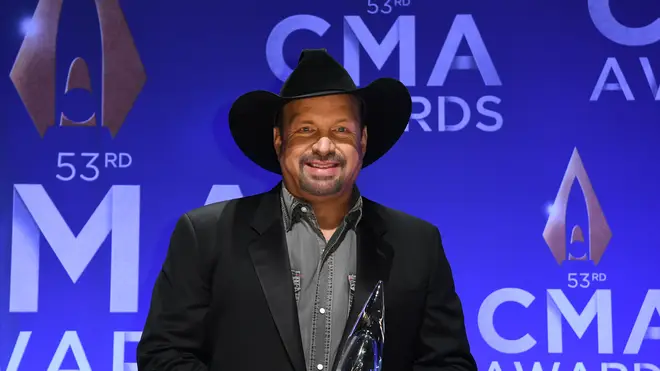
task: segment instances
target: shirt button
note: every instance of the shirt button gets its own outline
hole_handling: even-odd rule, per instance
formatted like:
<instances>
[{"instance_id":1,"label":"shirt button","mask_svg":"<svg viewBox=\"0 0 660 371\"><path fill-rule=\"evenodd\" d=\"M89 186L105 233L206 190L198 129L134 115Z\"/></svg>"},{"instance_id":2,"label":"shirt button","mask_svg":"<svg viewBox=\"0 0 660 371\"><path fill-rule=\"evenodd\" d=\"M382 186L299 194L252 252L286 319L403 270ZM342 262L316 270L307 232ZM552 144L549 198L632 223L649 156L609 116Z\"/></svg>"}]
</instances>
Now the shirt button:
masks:
<instances>
[{"instance_id":1,"label":"shirt button","mask_svg":"<svg viewBox=\"0 0 660 371\"><path fill-rule=\"evenodd\" d=\"M317 367L318 370L321 370L325 367L321 364L318 364Z\"/></svg>"},{"instance_id":2,"label":"shirt button","mask_svg":"<svg viewBox=\"0 0 660 371\"><path fill-rule=\"evenodd\" d=\"M323 308L320 308L319 311L322 315L323 314L327 311Z\"/></svg>"},{"instance_id":3,"label":"shirt button","mask_svg":"<svg viewBox=\"0 0 660 371\"><path fill-rule=\"evenodd\" d=\"M301 211L305 213L308 211L308 208L303 206L302 208L301 206Z\"/></svg>"}]
</instances>

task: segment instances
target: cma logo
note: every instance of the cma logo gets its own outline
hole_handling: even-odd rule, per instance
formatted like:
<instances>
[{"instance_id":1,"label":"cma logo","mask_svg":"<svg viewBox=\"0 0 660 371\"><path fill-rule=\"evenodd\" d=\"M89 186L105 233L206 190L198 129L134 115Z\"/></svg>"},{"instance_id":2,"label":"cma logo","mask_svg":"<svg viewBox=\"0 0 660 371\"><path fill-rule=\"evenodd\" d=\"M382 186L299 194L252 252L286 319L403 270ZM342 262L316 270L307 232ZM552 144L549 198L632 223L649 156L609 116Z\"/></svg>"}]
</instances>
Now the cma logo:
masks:
<instances>
[{"instance_id":1,"label":"cma logo","mask_svg":"<svg viewBox=\"0 0 660 371\"><path fill-rule=\"evenodd\" d=\"M566 260L591 260L597 265L610 241L612 234L576 147L569 161L568 166L563 178L557 195L550 209L550 214L543 233L544 238L557 262L561 264ZM588 255L584 254L574 255L567 253L566 242L566 215L569 195L575 181L578 182L586 203L588 219L589 250ZM571 244L578 242L584 242L584 232L579 225L572 227L570 240Z\"/></svg>"},{"instance_id":2,"label":"cma logo","mask_svg":"<svg viewBox=\"0 0 660 371\"><path fill-rule=\"evenodd\" d=\"M622 350L623 355L638 355L645 340L660 340L660 327L652 325L654 317L660 314L660 289L649 289L644 297L633 321L613 321L613 292L608 289L596 289L586 304L581 310L567 296L565 292L559 289L549 289L543 294L545 319L522 317L516 313L515 321L533 323L545 322L544 334L546 338L547 352L551 354L563 354L565 349L563 341L567 326L580 340L584 337L590 327L595 327L598 354L615 354L614 326L633 323ZM591 260L597 265L611 237L611 233L590 182L578 152L574 149L554 204L551 208L550 217L544 231L543 235L559 265L566 260ZM489 294L482 303L478 312L478 328L483 339L493 350L505 354L520 354L532 350L538 343L537 338L530 333L511 335L510 331L500 331L505 327L498 327L495 318L514 303L532 311L537 298L530 292L520 288L501 288ZM566 252L566 212L568 196L572 185L577 180L586 200L589 223L589 255L574 255ZM572 231L571 242L583 241L582 230L575 226ZM500 363L493 361L489 370L501 370ZM654 365L644 363L645 367L652 371L658 368ZM628 296L624 295L625 302L636 302ZM575 365L575 370L584 369L580 362ZM556 370L560 363L555 361L551 369ZM606 363L602 363L602 370L607 370ZM539 363L535 363L532 369L536 370ZM518 361L515 369L521 370ZM635 370L641 370L636 363ZM621 330L617 330L616 334L622 334ZM614 367L621 370L625 368Z\"/></svg>"},{"instance_id":3,"label":"cma logo","mask_svg":"<svg viewBox=\"0 0 660 371\"><path fill-rule=\"evenodd\" d=\"M553 354L562 354L564 350L563 344L564 326L568 325L580 340L590 326L594 321L597 333L597 348L599 354L614 354L614 339L612 305L612 291L605 289L597 289L582 310L578 311L562 290L549 288L545 294L546 318L547 352ZM489 294L478 309L478 327L483 339L492 349L505 354L519 354L529 351L537 344L537 340L529 333L516 338L506 338L496 329L496 312L510 307L509 303L515 303L525 308L531 307L536 299L532 293L519 288L503 288ZM645 340L660 340L660 327L651 326L654 315L660 315L660 290L655 289L648 291L635 318L623 350L623 354L632 355L638 354ZM527 319L529 323L544 322L537 319ZM616 321L617 325L627 324L632 321ZM516 321L523 321L518 314ZM629 294L626 301L631 302Z\"/></svg>"},{"instance_id":4,"label":"cma logo","mask_svg":"<svg viewBox=\"0 0 660 371\"><path fill-rule=\"evenodd\" d=\"M11 79L35 126L42 138L49 127L55 124L56 59L58 26L63 0L39 0L27 33L21 46L10 74ZM100 35L102 42L103 62L102 91L102 126L107 127L113 137L117 134L142 89L146 79L145 71L122 11L117 0L95 0L100 26ZM65 88L65 94L74 89L80 89L92 92L91 82L87 64L83 58L75 58L70 65ZM62 112L59 120L60 126L97 126L96 112L86 120L81 122L73 121Z\"/></svg>"},{"instance_id":5,"label":"cma logo","mask_svg":"<svg viewBox=\"0 0 660 371\"><path fill-rule=\"evenodd\" d=\"M629 27L624 25L617 20L611 9L611 0L588 0L589 14L595 26L601 34L613 42L623 46L636 47L649 46L660 41L660 17L647 25L640 27ZM590 97L590 101L598 101L604 91L621 91L627 101L635 101L636 99L620 64L616 57L608 57ZM641 69L654 100L660 102L660 94L656 77L648 57L639 57L638 59Z\"/></svg>"},{"instance_id":6,"label":"cma logo","mask_svg":"<svg viewBox=\"0 0 660 371\"><path fill-rule=\"evenodd\" d=\"M472 16L468 14L460 14L455 16L446 37L437 54L433 54L434 60L433 66L427 78L420 77L417 70L418 46L416 42L416 17L405 15L397 18L383 37L376 38L360 16L344 16L343 23L343 64L358 86L363 83L361 73L361 50L380 71L398 48L398 56L399 80L407 86L443 87L451 71L472 71L478 74L486 87L501 87L502 82L480 32ZM471 124L481 131L492 132L500 130L503 124L503 118L498 109L501 99L493 95L485 95L472 100L456 96L433 96L427 88L424 95L417 95L414 90L412 98L414 105L411 121L415 127L406 130L429 132L433 131L450 132L463 130ZM290 16L279 22L272 30L267 40L266 49L266 60L273 74L282 81L286 80L292 70L285 60L284 46L288 38L297 31L310 31L323 38L330 29L332 24L317 16L304 14ZM469 55L459 55L459 47L464 41L469 50ZM418 48L423 51L430 48Z\"/></svg>"},{"instance_id":7,"label":"cma logo","mask_svg":"<svg viewBox=\"0 0 660 371\"><path fill-rule=\"evenodd\" d=\"M78 234L74 234L43 186L38 184L14 184L10 271L9 312L30 313L38 312L39 306L40 254L40 237L43 236L73 283L77 283L108 236L111 235L111 245L109 311L113 313L136 313L138 309L140 216L140 186L113 185ZM206 199L205 204L243 197L239 185L214 185Z\"/></svg>"}]
</instances>

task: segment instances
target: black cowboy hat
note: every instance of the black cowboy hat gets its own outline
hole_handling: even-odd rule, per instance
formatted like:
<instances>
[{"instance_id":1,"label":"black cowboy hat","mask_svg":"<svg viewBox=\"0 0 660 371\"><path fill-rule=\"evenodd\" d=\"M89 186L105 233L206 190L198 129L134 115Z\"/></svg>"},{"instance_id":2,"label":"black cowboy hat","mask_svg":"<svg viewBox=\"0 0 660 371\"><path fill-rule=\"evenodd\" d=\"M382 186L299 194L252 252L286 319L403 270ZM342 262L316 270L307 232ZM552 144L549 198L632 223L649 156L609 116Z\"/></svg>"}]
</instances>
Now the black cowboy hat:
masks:
<instances>
[{"instance_id":1,"label":"black cowboy hat","mask_svg":"<svg viewBox=\"0 0 660 371\"><path fill-rule=\"evenodd\" d=\"M229 128L236 144L247 157L261 167L276 174L281 174L280 165L273 144L273 129L277 116L285 104L298 99L337 94L351 94L359 98L363 103L363 123L368 129L368 146L363 162L363 167L370 165L384 155L397 141L404 132L409 120L412 109L411 97L409 91L400 81L389 78L380 78L363 88L358 89L347 71L323 49L303 50L300 56L298 65L283 85L279 95L266 91L254 91L243 95L234 102L229 113Z\"/></svg>"}]
</instances>

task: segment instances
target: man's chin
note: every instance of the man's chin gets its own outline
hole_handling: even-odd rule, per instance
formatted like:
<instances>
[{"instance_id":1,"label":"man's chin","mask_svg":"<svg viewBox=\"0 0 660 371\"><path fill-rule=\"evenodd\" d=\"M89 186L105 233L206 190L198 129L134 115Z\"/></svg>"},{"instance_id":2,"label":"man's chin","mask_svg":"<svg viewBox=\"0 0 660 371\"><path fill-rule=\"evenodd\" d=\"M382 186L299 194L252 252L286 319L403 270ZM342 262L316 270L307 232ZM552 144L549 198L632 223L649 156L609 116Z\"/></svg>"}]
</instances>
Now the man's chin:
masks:
<instances>
[{"instance_id":1,"label":"man's chin","mask_svg":"<svg viewBox=\"0 0 660 371\"><path fill-rule=\"evenodd\" d=\"M317 177L304 180L301 184L301 190L311 195L319 197L336 195L338 193L342 190L342 183L341 179L334 177L329 178L325 179L319 179Z\"/></svg>"}]
</instances>

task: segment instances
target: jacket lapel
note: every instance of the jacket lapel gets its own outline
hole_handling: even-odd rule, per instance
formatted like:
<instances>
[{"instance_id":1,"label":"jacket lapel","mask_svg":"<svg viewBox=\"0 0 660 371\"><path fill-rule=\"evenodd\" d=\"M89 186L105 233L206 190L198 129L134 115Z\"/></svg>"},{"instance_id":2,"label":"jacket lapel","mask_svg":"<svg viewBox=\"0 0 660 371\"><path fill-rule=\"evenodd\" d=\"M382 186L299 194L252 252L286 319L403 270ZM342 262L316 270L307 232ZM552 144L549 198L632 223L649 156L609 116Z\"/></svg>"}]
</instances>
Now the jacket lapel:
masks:
<instances>
[{"instance_id":1,"label":"jacket lapel","mask_svg":"<svg viewBox=\"0 0 660 371\"><path fill-rule=\"evenodd\" d=\"M393 255L393 248L385 239L386 229L382 217L378 212L378 205L368 199L364 199L362 220L358 223L357 234L357 261L356 284L353 302L340 344L338 352L340 352L358 317L370 294L379 280L388 281ZM335 366L340 357L339 353L335 356Z\"/></svg>"},{"instance_id":2,"label":"jacket lapel","mask_svg":"<svg viewBox=\"0 0 660 371\"><path fill-rule=\"evenodd\" d=\"M287 247L282 218L279 193L281 189L279 185L263 195L260 203L255 211L251 226L257 233L257 237L250 242L248 249L266 299L275 323L294 369L298 371L305 371L305 363L296 304Z\"/></svg>"}]
</instances>

